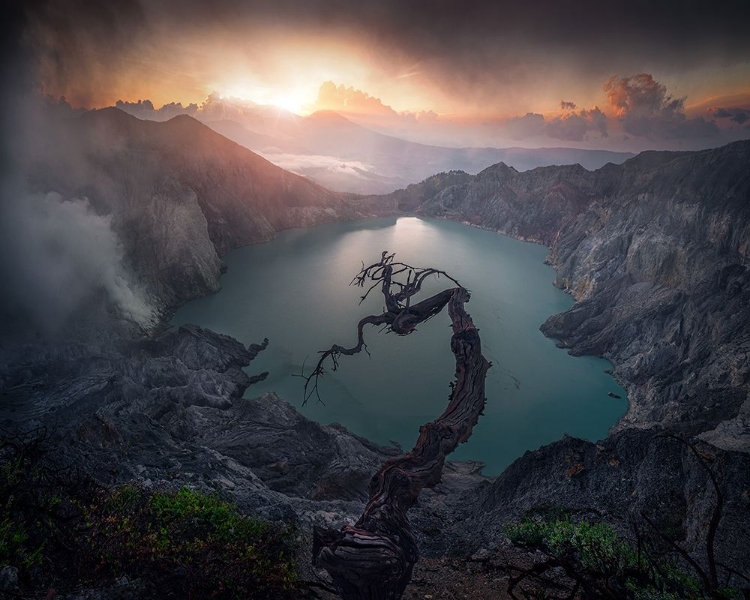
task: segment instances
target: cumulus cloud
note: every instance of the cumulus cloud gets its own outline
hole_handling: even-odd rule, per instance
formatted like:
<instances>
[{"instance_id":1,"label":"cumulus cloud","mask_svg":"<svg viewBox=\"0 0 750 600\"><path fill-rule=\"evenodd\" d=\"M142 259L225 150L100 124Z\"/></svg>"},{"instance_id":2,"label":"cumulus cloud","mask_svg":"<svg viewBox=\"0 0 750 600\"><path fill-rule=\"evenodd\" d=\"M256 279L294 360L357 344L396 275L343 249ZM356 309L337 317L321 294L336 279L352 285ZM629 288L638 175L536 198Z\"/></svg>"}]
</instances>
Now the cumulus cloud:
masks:
<instances>
[{"instance_id":1,"label":"cumulus cloud","mask_svg":"<svg viewBox=\"0 0 750 600\"><path fill-rule=\"evenodd\" d=\"M165 121L179 115L188 115L204 122L227 120L235 121L247 125L253 130L256 126L275 122L279 117L279 111L278 107L261 105L249 100L232 97L224 97L218 92L212 92L201 104L192 103L185 106L178 102L172 102L164 105L157 109L151 100L147 99L134 102L119 100L115 102L115 107L143 120Z\"/></svg>"},{"instance_id":2,"label":"cumulus cloud","mask_svg":"<svg viewBox=\"0 0 750 600\"><path fill-rule=\"evenodd\" d=\"M85 199L65 200L58 193L38 194L24 194L16 193L4 208L2 234L3 277L6 294L4 301L13 310L26 312L43 330L52 331L64 324L69 316L94 294L104 292L123 316L145 326L154 322L155 315L143 292L133 281L123 264L124 251L111 225L110 217L95 214Z\"/></svg>"},{"instance_id":3,"label":"cumulus cloud","mask_svg":"<svg viewBox=\"0 0 750 600\"><path fill-rule=\"evenodd\" d=\"M439 120L439 115L435 112L431 110L423 110L418 112L415 116L416 120L422 123L433 123Z\"/></svg>"},{"instance_id":4,"label":"cumulus cloud","mask_svg":"<svg viewBox=\"0 0 750 600\"><path fill-rule=\"evenodd\" d=\"M543 115L529 112L523 116L510 118L505 122L504 129L511 138L515 140L521 140L530 137L538 136L544 134L545 124L545 120Z\"/></svg>"},{"instance_id":5,"label":"cumulus cloud","mask_svg":"<svg viewBox=\"0 0 750 600\"><path fill-rule=\"evenodd\" d=\"M397 117L398 113L391 107L383 103L380 99L360 90L342 85L337 85L331 81L326 81L320 87L317 98L313 107L318 110L331 110L339 112L359 113Z\"/></svg>"},{"instance_id":6,"label":"cumulus cloud","mask_svg":"<svg viewBox=\"0 0 750 600\"><path fill-rule=\"evenodd\" d=\"M689 119L684 112L685 97L675 98L667 92L666 86L658 82L649 73L643 73L628 77L612 77L604 86L610 106L619 120L625 133L635 136L653 139L692 139L710 137L718 134L718 128L714 122L701 117Z\"/></svg>"},{"instance_id":7,"label":"cumulus cloud","mask_svg":"<svg viewBox=\"0 0 750 600\"><path fill-rule=\"evenodd\" d=\"M627 140L630 136L658 142L680 142L684 140L696 141L719 137L720 131L715 121L701 116L688 118L685 113L685 97L676 98L668 92L667 88L646 72L628 77L611 77L603 87L607 97L607 105L604 110L597 106L590 109L576 110L577 106L574 101L560 100L560 108L563 113L553 118L534 113L509 119L505 122L504 131L511 139L519 140L544 137L566 141L579 142L589 139L589 134L597 135L601 138L608 138L611 131L621 130ZM728 119L741 125L750 121L750 109L740 108L714 108L710 114L717 119Z\"/></svg>"},{"instance_id":8,"label":"cumulus cloud","mask_svg":"<svg viewBox=\"0 0 750 600\"><path fill-rule=\"evenodd\" d=\"M535 113L528 113L521 117L514 117L507 120L504 125L504 130L507 135L515 140L545 136L554 139L568 141L583 141L589 132L596 132L603 138L608 136L608 126L607 117L597 106L589 110L583 109L579 111L559 116L547 121L543 115Z\"/></svg>"},{"instance_id":9,"label":"cumulus cloud","mask_svg":"<svg viewBox=\"0 0 750 600\"><path fill-rule=\"evenodd\" d=\"M545 124L545 131L546 135L552 138L568 141L583 141L589 131L597 132L600 136L604 138L608 137L608 128L607 117L598 107L588 110L584 109L578 112L559 116Z\"/></svg>"},{"instance_id":10,"label":"cumulus cloud","mask_svg":"<svg viewBox=\"0 0 750 600\"><path fill-rule=\"evenodd\" d=\"M750 109L737 107L727 108L721 108L717 107L710 110L711 114L716 118L723 119L728 119L735 123L742 125L749 121L750 121Z\"/></svg>"}]
</instances>

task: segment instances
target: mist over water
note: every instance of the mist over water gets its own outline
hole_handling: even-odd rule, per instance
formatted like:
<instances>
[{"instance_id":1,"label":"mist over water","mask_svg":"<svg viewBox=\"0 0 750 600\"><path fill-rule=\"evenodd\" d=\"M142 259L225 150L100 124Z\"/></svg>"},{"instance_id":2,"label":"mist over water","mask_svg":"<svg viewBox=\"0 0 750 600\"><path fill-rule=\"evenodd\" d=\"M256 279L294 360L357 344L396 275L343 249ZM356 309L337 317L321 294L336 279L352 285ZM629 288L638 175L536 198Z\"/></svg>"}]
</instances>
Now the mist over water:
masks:
<instances>
[{"instance_id":1,"label":"mist over water","mask_svg":"<svg viewBox=\"0 0 750 600\"><path fill-rule=\"evenodd\" d=\"M538 331L546 317L570 308L574 300L553 286L554 271L542 263L548 249L452 222L399 217L281 232L274 242L239 249L226 256L228 267L220 293L188 303L175 314L171 324L195 323L236 337L246 344L269 338L271 344L248 368L248 373L270 372L268 379L249 388L245 396L252 399L271 389L300 409L307 417L326 423L339 422L354 432L386 445L393 440L407 450L413 446L421 424L436 418L445 408L455 367L450 348L449 318L443 313L419 327L415 334L403 337L365 330L371 356L342 357L338 372L327 371L319 383L323 405L312 400L302 407L303 381L298 376L305 361L308 372L317 360L319 352L336 343L349 346L356 342L356 324L362 316L383 312L383 300L375 292L360 306L362 290L348 285L363 263L377 262L383 249L396 253L397 260L420 266L431 266L447 271L473 294L467 308L480 331L484 354L493 364L487 379L487 405L470 441L459 448L452 458L485 461L485 473L496 474L524 452L555 440L566 434L600 440L626 410L625 392L603 371L611 366L603 359L570 356ZM449 280L431 280L424 291L427 295L451 286ZM622 399L609 398L608 391L620 395Z\"/></svg>"}]
</instances>

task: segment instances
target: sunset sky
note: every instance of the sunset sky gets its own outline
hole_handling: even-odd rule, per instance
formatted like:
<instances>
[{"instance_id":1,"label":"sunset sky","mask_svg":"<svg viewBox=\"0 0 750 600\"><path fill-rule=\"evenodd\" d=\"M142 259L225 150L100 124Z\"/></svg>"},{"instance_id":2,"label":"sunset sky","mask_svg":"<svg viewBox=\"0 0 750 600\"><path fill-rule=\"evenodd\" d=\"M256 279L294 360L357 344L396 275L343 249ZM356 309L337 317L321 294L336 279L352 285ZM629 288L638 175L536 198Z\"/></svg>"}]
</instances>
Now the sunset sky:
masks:
<instances>
[{"instance_id":1,"label":"sunset sky","mask_svg":"<svg viewBox=\"0 0 750 600\"><path fill-rule=\"evenodd\" d=\"M605 147L698 147L750 136L750 47L746 2L563 2L556 0L517 2L462 0L352 2L341 0L204 0L103 2L99 0L48 0L28 4L24 39L45 94L64 96L73 106L98 107L149 99L156 108L171 103L202 105L212 93L262 104L272 104L303 115L325 107L359 117L362 123L417 135L415 121L425 130L459 124L487 130L481 141L536 145L548 141Z\"/></svg>"}]
</instances>

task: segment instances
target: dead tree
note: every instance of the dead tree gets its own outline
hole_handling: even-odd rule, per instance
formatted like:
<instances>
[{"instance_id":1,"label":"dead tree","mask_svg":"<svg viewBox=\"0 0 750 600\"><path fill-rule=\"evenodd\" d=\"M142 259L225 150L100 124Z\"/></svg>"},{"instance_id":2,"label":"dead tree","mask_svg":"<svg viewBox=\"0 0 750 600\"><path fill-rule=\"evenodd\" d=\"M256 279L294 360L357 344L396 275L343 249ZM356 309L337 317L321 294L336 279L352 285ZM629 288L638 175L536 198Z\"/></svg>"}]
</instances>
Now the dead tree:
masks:
<instances>
[{"instance_id":1,"label":"dead tree","mask_svg":"<svg viewBox=\"0 0 750 600\"><path fill-rule=\"evenodd\" d=\"M417 443L409 453L387 461L370 481L369 499L362 515L355 525L336 530L315 529L313 544L314 561L328 571L343 599L397 599L402 596L418 557L417 545L407 515L423 488L435 486L441 479L445 459L459 444L468 440L485 404L485 376L491 364L482 356L479 333L463 306L469 299L469 292L447 273L431 268L418 268L394 261L394 255L383 252L380 261L362 269L351 283L367 289L361 300L379 286L385 301L385 312L365 317L358 324L357 344L350 348L335 345L323 352L314 370L305 379L305 402L314 394L319 400L318 381L323 372L323 365L330 358L335 371L340 355L353 355L366 348L363 331L366 325L382 326L399 335L411 334L418 325L438 314L447 306L452 325L451 349L456 359L456 372L447 408L437 419L422 426ZM456 285L417 303L411 303L426 278L433 275L444 276Z\"/></svg>"}]
</instances>

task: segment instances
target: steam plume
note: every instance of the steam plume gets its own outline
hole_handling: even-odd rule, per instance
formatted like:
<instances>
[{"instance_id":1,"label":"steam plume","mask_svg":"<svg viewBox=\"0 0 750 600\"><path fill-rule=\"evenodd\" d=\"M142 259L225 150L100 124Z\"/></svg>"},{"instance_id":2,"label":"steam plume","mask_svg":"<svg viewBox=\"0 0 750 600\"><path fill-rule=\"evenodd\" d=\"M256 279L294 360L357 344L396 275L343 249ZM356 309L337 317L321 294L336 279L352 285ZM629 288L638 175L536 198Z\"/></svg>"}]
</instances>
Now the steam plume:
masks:
<instances>
[{"instance_id":1,"label":"steam plume","mask_svg":"<svg viewBox=\"0 0 750 600\"><path fill-rule=\"evenodd\" d=\"M12 200L6 204L3 222L2 249L6 295L5 301L11 308L25 312L46 331L54 331L92 294L104 290L110 300L123 316L145 326L153 322L155 315L142 290L134 284L123 263L124 250L111 226L111 217L94 214L86 199L65 200L57 193L21 195L17 193L6 196Z\"/></svg>"}]
</instances>

